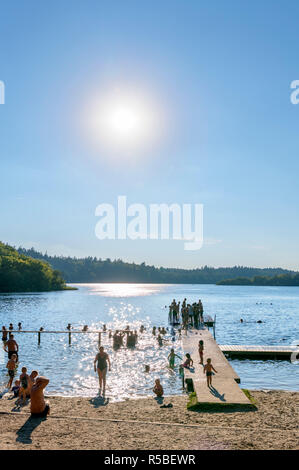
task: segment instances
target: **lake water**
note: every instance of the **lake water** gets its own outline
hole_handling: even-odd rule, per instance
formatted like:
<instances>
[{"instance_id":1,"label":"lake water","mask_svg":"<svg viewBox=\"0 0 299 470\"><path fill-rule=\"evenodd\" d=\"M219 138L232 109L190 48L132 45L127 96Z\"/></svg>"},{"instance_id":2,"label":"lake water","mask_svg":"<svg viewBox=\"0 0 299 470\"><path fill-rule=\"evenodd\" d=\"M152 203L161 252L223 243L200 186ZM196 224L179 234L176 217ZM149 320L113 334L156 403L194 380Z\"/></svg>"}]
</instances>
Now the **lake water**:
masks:
<instances>
[{"instance_id":1,"label":"lake water","mask_svg":"<svg viewBox=\"0 0 299 470\"><path fill-rule=\"evenodd\" d=\"M109 354L112 362L112 370L108 375L107 396L114 400L151 395L154 379L160 377L166 394L182 394L182 381L177 369L173 372L167 368L167 356L172 346L181 355L181 345L178 339L174 342L167 336L167 344L160 349L150 331L151 326L167 326L169 305L173 298L182 301L185 296L190 303L202 299L205 314L216 315L216 339L219 344L239 344L282 345L299 344L298 318L299 302L299 289L295 287L270 287L195 285L117 284L80 284L77 291L25 294L14 294L0 295L0 324L8 326L11 321L16 326L20 320L25 330L36 330L43 326L45 330L64 330L69 322L77 329L81 329L85 323L92 329L100 329L104 323L111 329L125 328L128 324L135 330L142 324L149 328L139 339L136 349L122 348L115 352L107 334L102 336L102 343ZM20 347L20 369L24 364L30 372L34 368L51 379L46 394L72 396L77 395L90 397L97 395L98 381L93 369L93 360L97 351L97 334L72 334L72 346L68 346L68 334L42 334L41 345L37 346L37 334L15 334L16 338ZM298 390L299 384L298 364L285 361L267 361L231 360L232 365L240 377L242 388ZM6 369L6 355L0 356L0 389L7 382ZM146 374L143 367L150 364L151 372ZM256 320L262 320L263 324L257 324ZM245 321L241 325L240 317Z\"/></svg>"}]
</instances>

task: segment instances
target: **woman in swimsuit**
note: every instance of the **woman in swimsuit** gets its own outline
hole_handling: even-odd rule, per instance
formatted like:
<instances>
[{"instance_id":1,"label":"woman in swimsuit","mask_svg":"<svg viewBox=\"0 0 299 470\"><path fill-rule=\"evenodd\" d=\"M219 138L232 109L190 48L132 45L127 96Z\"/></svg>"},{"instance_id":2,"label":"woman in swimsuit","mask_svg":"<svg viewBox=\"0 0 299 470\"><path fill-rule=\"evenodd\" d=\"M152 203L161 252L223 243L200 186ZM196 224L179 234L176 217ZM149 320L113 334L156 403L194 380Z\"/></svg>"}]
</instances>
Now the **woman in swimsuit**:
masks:
<instances>
[{"instance_id":1,"label":"woman in swimsuit","mask_svg":"<svg viewBox=\"0 0 299 470\"><path fill-rule=\"evenodd\" d=\"M203 340L200 340L199 343L198 347L200 359L200 364L203 365L203 358L204 344Z\"/></svg>"},{"instance_id":2,"label":"woman in swimsuit","mask_svg":"<svg viewBox=\"0 0 299 470\"><path fill-rule=\"evenodd\" d=\"M106 383L107 363L108 361L109 367L109 372L111 369L111 365L110 360L108 355L105 351L104 353L104 348L102 345L99 349L99 353L96 356L94 362L94 370L98 372L100 391L103 387L103 396L105 393Z\"/></svg>"}]
</instances>

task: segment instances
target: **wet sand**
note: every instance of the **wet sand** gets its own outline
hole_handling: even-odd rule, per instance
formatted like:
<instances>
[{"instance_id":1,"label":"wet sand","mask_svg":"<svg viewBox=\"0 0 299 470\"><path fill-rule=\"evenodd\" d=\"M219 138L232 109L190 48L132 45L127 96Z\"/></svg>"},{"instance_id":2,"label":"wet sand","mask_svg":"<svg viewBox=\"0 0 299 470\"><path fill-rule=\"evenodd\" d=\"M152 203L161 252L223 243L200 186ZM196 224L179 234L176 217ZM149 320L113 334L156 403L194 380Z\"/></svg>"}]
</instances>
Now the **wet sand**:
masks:
<instances>
[{"instance_id":1,"label":"wet sand","mask_svg":"<svg viewBox=\"0 0 299 470\"><path fill-rule=\"evenodd\" d=\"M257 411L236 411L212 412L188 411L186 407L188 396L165 397L164 404L173 403L173 408L161 408L154 398L150 398L110 403L101 399L49 397L52 415L45 420L31 420L29 413L29 405L16 409L15 404L16 400L3 397L0 401L0 450L23 449L80 449L131 450L135 449L154 450L253 449L299 449L299 392L269 391L250 391L257 404ZM1 414L1 413L16 410L16 414Z\"/></svg>"}]
</instances>

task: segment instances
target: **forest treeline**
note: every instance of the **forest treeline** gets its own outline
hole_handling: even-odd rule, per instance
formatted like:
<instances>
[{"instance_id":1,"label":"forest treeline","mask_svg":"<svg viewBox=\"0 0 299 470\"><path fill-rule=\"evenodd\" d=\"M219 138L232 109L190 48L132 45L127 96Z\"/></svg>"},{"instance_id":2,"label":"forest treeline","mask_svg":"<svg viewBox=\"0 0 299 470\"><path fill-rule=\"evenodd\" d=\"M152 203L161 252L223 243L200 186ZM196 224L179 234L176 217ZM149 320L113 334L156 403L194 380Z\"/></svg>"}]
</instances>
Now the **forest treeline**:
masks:
<instances>
[{"instance_id":1,"label":"forest treeline","mask_svg":"<svg viewBox=\"0 0 299 470\"><path fill-rule=\"evenodd\" d=\"M299 286L299 273L295 274L281 274L269 277L270 276L254 276L252 279L244 277L240 277L235 279L229 279L220 281L216 284L221 285L237 285L268 286Z\"/></svg>"},{"instance_id":2,"label":"forest treeline","mask_svg":"<svg viewBox=\"0 0 299 470\"><path fill-rule=\"evenodd\" d=\"M67 289L64 281L59 271L52 268L47 262L30 257L24 254L20 254L17 250L10 246L0 242L0 292L35 292Z\"/></svg>"},{"instance_id":3,"label":"forest treeline","mask_svg":"<svg viewBox=\"0 0 299 470\"><path fill-rule=\"evenodd\" d=\"M102 259L94 257L78 258L74 257L52 256L38 252L33 248L30 249L18 248L19 253L38 259L45 261L51 265L53 269L60 271L66 282L75 283L114 282L152 283L211 284L215 284L223 280L241 277L252 278L255 276L273 276L283 274L295 274L295 272L290 271L279 268L267 268L263 269L239 266L223 268L215 268L206 266L196 269L159 268L141 263L142 264L129 263L119 260Z\"/></svg>"}]
</instances>

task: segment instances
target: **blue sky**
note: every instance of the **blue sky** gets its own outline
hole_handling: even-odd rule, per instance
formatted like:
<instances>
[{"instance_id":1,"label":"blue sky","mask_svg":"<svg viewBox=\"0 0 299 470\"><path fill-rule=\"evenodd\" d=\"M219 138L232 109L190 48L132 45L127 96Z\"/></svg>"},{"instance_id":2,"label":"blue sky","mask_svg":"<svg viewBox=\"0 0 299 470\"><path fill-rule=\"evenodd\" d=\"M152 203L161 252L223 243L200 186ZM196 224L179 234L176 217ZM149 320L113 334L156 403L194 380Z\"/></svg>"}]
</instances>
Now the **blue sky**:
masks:
<instances>
[{"instance_id":1,"label":"blue sky","mask_svg":"<svg viewBox=\"0 0 299 470\"><path fill-rule=\"evenodd\" d=\"M76 1L2 1L0 7L0 78L5 84L5 104L0 106L0 194L1 222L0 239L15 245L32 246L52 254L108 257L165 266L195 267L207 264L215 266L247 265L254 266L279 266L298 269L299 260L298 239L298 145L299 107L290 103L290 83L299 78L298 55L298 25L299 3L295 1L181 1L175 0L149 1ZM98 240L95 235L95 207L102 202L116 204L117 195L126 195L129 203L204 203L204 247L199 251L185 252L180 241ZM83 131L87 105L97 96L117 87L134 90L152 99L162 112L166 130L160 140L130 157L127 153L116 158L103 148L92 145L90 137Z\"/></svg>"}]
</instances>

